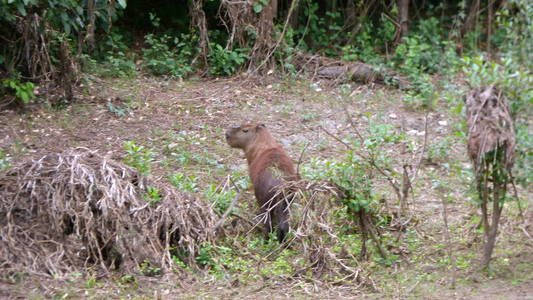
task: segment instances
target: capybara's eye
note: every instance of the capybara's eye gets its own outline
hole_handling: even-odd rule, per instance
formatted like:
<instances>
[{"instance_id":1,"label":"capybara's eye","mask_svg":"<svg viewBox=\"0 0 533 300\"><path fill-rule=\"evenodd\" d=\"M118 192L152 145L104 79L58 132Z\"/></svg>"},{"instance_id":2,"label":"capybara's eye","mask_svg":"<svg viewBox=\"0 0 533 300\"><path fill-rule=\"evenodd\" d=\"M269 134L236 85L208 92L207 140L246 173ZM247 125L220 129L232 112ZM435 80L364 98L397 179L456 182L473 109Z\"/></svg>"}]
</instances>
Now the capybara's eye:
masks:
<instances>
[{"instance_id":1,"label":"capybara's eye","mask_svg":"<svg viewBox=\"0 0 533 300\"><path fill-rule=\"evenodd\" d=\"M242 131L246 133L246 132L250 131L247 129L243 129Z\"/></svg>"}]
</instances>

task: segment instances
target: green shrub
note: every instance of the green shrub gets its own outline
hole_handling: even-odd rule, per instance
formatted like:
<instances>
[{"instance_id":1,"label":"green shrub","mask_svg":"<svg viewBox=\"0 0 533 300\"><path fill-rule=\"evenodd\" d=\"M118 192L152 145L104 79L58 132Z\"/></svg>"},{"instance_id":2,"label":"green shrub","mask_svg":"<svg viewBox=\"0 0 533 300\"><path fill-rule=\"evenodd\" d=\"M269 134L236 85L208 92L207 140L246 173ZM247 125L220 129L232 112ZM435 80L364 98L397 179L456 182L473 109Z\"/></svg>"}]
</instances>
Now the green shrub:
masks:
<instances>
[{"instance_id":1,"label":"green shrub","mask_svg":"<svg viewBox=\"0 0 533 300\"><path fill-rule=\"evenodd\" d=\"M192 67L190 63L192 53L190 45L193 41L192 40L186 41L191 36L182 35L180 38L171 36L166 34L159 36L152 34L147 34L145 37L145 43L149 46L142 49L144 65L143 66L148 73L158 76L166 76L174 78L179 78L183 77L192 71Z\"/></svg>"},{"instance_id":2,"label":"green shrub","mask_svg":"<svg viewBox=\"0 0 533 300\"><path fill-rule=\"evenodd\" d=\"M460 63L459 59L455 53L455 49L452 43L445 40L445 38L442 26L436 18L432 17L425 20L421 20L413 27L411 32L396 49L390 64L394 67L407 74L410 74L418 72L423 73L435 73L446 74L456 69Z\"/></svg>"},{"instance_id":3,"label":"green shrub","mask_svg":"<svg viewBox=\"0 0 533 300\"><path fill-rule=\"evenodd\" d=\"M280 46L275 49L274 56L284 72L293 75L297 73L297 71L293 63L293 59L295 54L294 31L292 28L287 28L286 32L280 45ZM279 39L279 35L281 34L283 28L281 24L276 26L275 35L275 40Z\"/></svg>"},{"instance_id":4,"label":"green shrub","mask_svg":"<svg viewBox=\"0 0 533 300\"><path fill-rule=\"evenodd\" d=\"M344 46L342 49L341 60L358 61L378 65L384 62L380 51L384 43L391 41L395 33L395 28L393 24L383 17L381 18L382 24L376 31L376 29L369 20L364 20L361 25L361 29L359 30L352 43Z\"/></svg>"},{"instance_id":5,"label":"green shrub","mask_svg":"<svg viewBox=\"0 0 533 300\"><path fill-rule=\"evenodd\" d=\"M124 142L124 147L126 154L123 159L124 163L128 165L137 169L141 174L146 175L150 172L151 168L151 164L154 160L155 153L149 150L144 148L144 146L138 146L135 142L131 141Z\"/></svg>"},{"instance_id":6,"label":"green shrub","mask_svg":"<svg viewBox=\"0 0 533 300\"><path fill-rule=\"evenodd\" d=\"M14 78L3 79L0 89L0 92L7 94L11 94L15 96L17 100L21 104L27 104L31 99L35 98L35 94L33 92L35 85L31 82L22 82L18 79Z\"/></svg>"},{"instance_id":7,"label":"green shrub","mask_svg":"<svg viewBox=\"0 0 533 300\"><path fill-rule=\"evenodd\" d=\"M233 50L225 49L221 45L217 44L211 44L211 50L208 57L209 65L209 70L211 74L216 75L229 76L234 74L243 63L247 61L249 57L247 56L248 49L244 49L238 48Z\"/></svg>"},{"instance_id":8,"label":"green shrub","mask_svg":"<svg viewBox=\"0 0 533 300\"><path fill-rule=\"evenodd\" d=\"M198 37L194 34L183 34L179 35L164 34L156 35L152 33L145 35L145 43L149 46L142 49L143 66L144 70L153 75L160 76L165 76L173 78L181 78L185 76L193 70L191 63L192 57L197 51ZM149 15L151 24L157 29L160 25L160 18L151 12Z\"/></svg>"}]
</instances>

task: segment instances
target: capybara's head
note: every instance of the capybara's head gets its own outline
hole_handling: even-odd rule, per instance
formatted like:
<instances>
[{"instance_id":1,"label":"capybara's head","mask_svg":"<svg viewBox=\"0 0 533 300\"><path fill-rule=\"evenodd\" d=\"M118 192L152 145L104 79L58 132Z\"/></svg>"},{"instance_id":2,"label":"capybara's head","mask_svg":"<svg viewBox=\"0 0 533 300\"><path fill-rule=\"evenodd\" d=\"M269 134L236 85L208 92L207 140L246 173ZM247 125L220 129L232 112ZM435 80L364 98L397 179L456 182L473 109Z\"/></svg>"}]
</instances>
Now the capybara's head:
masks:
<instances>
[{"instance_id":1,"label":"capybara's head","mask_svg":"<svg viewBox=\"0 0 533 300\"><path fill-rule=\"evenodd\" d=\"M244 149L250 144L254 141L259 131L267 127L263 124L244 124L239 126L233 126L227 129L225 134L227 143L233 148L237 148Z\"/></svg>"}]
</instances>

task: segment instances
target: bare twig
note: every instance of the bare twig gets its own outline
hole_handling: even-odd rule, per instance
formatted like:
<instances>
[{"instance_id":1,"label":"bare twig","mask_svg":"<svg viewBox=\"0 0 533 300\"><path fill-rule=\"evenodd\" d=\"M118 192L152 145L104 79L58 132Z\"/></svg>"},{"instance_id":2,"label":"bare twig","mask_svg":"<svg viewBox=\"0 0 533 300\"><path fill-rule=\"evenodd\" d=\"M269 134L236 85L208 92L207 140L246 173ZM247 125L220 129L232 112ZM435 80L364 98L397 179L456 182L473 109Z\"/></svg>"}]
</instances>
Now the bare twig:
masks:
<instances>
[{"instance_id":1,"label":"bare twig","mask_svg":"<svg viewBox=\"0 0 533 300\"><path fill-rule=\"evenodd\" d=\"M220 227L231 212L233 209L238 199L240 198L241 194L242 193L237 193L229 206L219 220L215 223L214 228L214 230L216 230Z\"/></svg>"},{"instance_id":2,"label":"bare twig","mask_svg":"<svg viewBox=\"0 0 533 300\"><path fill-rule=\"evenodd\" d=\"M455 256L453 254L453 250L451 238L449 232L448 220L447 205L446 198L445 200L442 196L441 198L442 208L442 215L444 223L445 235L448 251L448 257L449 257L452 268L452 289L454 289L455 288L457 271L456 262Z\"/></svg>"},{"instance_id":3,"label":"bare twig","mask_svg":"<svg viewBox=\"0 0 533 300\"><path fill-rule=\"evenodd\" d=\"M310 144L310 142L308 142L301 151L300 156L298 160L296 172L298 178L300 178L300 173L299 171L302 160L305 152L307 148Z\"/></svg>"},{"instance_id":4,"label":"bare twig","mask_svg":"<svg viewBox=\"0 0 533 300\"><path fill-rule=\"evenodd\" d=\"M428 129L428 117L429 111L426 111L425 117L424 130L424 140L422 150L421 152L413 173L413 176L411 180L411 184L414 184L417 178L418 173L425 153L426 152L428 137L429 136Z\"/></svg>"},{"instance_id":5,"label":"bare twig","mask_svg":"<svg viewBox=\"0 0 533 300\"><path fill-rule=\"evenodd\" d=\"M518 194L517 188L516 187L515 180L514 176L511 176L511 183L513 188L514 196L515 200L516 200L519 211L519 215L524 221L524 216L520 201Z\"/></svg>"},{"instance_id":6,"label":"bare twig","mask_svg":"<svg viewBox=\"0 0 533 300\"><path fill-rule=\"evenodd\" d=\"M399 200L402 199L400 189L392 177L384 169L377 165L374 159L359 152L355 152L353 147L348 144L324 128L325 127L319 126L328 135L347 147L347 149L354 151L354 154L365 160L367 162L373 167L382 175L383 175L389 183L393 189ZM364 141L362 136L356 128L352 125L358 136Z\"/></svg>"}]
</instances>

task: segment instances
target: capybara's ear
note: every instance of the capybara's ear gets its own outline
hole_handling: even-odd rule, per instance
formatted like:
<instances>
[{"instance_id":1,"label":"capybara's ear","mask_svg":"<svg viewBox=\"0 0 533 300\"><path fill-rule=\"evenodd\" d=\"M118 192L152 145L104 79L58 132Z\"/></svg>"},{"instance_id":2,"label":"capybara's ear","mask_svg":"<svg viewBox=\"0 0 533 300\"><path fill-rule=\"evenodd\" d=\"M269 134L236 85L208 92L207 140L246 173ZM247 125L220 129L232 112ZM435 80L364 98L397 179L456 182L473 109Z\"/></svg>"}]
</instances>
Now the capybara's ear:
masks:
<instances>
[{"instance_id":1,"label":"capybara's ear","mask_svg":"<svg viewBox=\"0 0 533 300\"><path fill-rule=\"evenodd\" d=\"M262 128L266 128L265 124L261 123L257 125L256 128L257 131Z\"/></svg>"}]
</instances>

